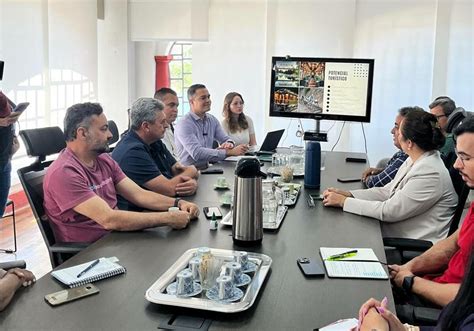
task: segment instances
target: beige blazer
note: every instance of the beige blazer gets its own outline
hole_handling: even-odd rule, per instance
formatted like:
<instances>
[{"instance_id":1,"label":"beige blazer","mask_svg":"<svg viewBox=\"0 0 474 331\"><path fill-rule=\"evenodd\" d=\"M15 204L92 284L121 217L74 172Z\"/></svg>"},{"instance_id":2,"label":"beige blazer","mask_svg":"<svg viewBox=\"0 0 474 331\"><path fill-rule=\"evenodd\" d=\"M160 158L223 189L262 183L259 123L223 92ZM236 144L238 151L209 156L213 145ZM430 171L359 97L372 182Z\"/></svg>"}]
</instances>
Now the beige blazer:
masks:
<instances>
[{"instance_id":1,"label":"beige blazer","mask_svg":"<svg viewBox=\"0 0 474 331\"><path fill-rule=\"evenodd\" d=\"M371 217L382 221L382 233L384 237L398 237L428 240L434 242L446 237L448 232L451 218L454 213L458 199L448 172L442 160L438 151L431 151L423 154L414 164L410 157L402 164L393 180L383 187L379 187L362 190L350 191L354 197L346 199L343 210L355 214Z\"/></svg>"}]
</instances>

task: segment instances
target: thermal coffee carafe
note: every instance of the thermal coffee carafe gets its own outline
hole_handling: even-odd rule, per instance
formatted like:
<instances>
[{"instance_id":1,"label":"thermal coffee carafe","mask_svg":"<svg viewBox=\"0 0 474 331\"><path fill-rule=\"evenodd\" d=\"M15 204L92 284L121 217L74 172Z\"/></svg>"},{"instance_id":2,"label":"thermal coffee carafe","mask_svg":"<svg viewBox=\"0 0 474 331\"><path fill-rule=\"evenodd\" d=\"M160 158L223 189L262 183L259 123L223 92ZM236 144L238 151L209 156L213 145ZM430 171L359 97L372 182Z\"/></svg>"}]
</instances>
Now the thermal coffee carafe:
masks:
<instances>
[{"instance_id":1,"label":"thermal coffee carafe","mask_svg":"<svg viewBox=\"0 0 474 331\"><path fill-rule=\"evenodd\" d=\"M266 174L260 171L260 163L258 159L253 157L245 157L240 159L236 166L235 173L233 221L232 235L234 243L241 246L248 246L257 245L261 243L263 236L262 198L262 178L266 178Z\"/></svg>"}]
</instances>

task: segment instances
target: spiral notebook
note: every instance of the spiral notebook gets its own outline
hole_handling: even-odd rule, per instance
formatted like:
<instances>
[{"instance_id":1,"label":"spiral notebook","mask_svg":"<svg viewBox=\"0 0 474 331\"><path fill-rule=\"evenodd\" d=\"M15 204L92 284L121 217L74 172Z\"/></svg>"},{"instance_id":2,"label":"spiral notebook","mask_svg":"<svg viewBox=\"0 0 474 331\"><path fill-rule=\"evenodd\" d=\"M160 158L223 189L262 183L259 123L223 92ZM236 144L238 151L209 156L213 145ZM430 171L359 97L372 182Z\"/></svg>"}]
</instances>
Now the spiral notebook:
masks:
<instances>
[{"instance_id":1,"label":"spiral notebook","mask_svg":"<svg viewBox=\"0 0 474 331\"><path fill-rule=\"evenodd\" d=\"M96 265L79 277L76 277L89 266L95 262L92 261L64 269L54 271L50 274L58 280L71 288L80 286L117 275L122 274L126 272L126 268L114 262L115 261L119 261L115 258L108 258L102 257Z\"/></svg>"}]
</instances>

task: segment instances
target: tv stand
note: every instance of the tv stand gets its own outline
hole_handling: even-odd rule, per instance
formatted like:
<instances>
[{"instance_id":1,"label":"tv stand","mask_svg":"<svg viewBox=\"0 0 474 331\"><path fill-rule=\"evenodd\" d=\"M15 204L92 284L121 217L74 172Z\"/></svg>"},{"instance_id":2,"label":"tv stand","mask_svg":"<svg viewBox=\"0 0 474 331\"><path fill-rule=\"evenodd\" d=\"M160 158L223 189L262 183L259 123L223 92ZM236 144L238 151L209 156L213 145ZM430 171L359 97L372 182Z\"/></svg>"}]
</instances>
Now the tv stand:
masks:
<instances>
[{"instance_id":1,"label":"tv stand","mask_svg":"<svg viewBox=\"0 0 474 331\"><path fill-rule=\"evenodd\" d=\"M302 138L306 141L318 141L327 142L327 132L321 131L320 128L320 120L316 118L316 123L315 130L309 130L304 132L304 137Z\"/></svg>"}]
</instances>

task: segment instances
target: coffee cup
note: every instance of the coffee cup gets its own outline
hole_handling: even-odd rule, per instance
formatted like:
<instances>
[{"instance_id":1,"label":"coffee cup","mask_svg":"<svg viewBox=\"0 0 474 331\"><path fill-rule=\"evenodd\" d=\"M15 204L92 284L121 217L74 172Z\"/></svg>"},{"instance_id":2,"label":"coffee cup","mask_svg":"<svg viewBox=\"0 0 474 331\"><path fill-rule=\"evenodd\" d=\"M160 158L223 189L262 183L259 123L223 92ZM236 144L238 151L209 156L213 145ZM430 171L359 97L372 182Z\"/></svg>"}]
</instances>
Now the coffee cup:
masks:
<instances>
[{"instance_id":1,"label":"coffee cup","mask_svg":"<svg viewBox=\"0 0 474 331\"><path fill-rule=\"evenodd\" d=\"M243 251L238 251L240 252L236 252L234 256L234 261L241 264L242 269L244 269L247 267L248 261L248 253Z\"/></svg>"},{"instance_id":2,"label":"coffee cup","mask_svg":"<svg viewBox=\"0 0 474 331\"><path fill-rule=\"evenodd\" d=\"M189 294L193 293L194 289L194 284L192 272L188 269L186 269L179 272L176 277L177 287L176 294L179 296L189 295Z\"/></svg>"},{"instance_id":3,"label":"coffee cup","mask_svg":"<svg viewBox=\"0 0 474 331\"><path fill-rule=\"evenodd\" d=\"M232 282L232 278L230 276L222 275L224 276L219 276L216 280L218 292L218 298L221 300L229 299L232 295L233 286Z\"/></svg>"},{"instance_id":4,"label":"coffee cup","mask_svg":"<svg viewBox=\"0 0 474 331\"><path fill-rule=\"evenodd\" d=\"M231 205L233 202L233 193L231 192L226 192L226 193L222 195L221 202L223 204L227 205Z\"/></svg>"},{"instance_id":5,"label":"coffee cup","mask_svg":"<svg viewBox=\"0 0 474 331\"><path fill-rule=\"evenodd\" d=\"M241 264L236 262L229 262L225 264L225 274L231 277L232 280L234 284L237 284L241 282L241 277L242 273L241 268Z\"/></svg>"},{"instance_id":6,"label":"coffee cup","mask_svg":"<svg viewBox=\"0 0 474 331\"><path fill-rule=\"evenodd\" d=\"M223 187L227 186L227 184L226 177L222 176L217 178L217 186L219 187Z\"/></svg>"},{"instance_id":7,"label":"coffee cup","mask_svg":"<svg viewBox=\"0 0 474 331\"><path fill-rule=\"evenodd\" d=\"M189 264L189 269L191 270L194 281L198 282L200 279L199 268L200 270L201 259L197 257L193 257L195 258L190 259Z\"/></svg>"}]
</instances>

